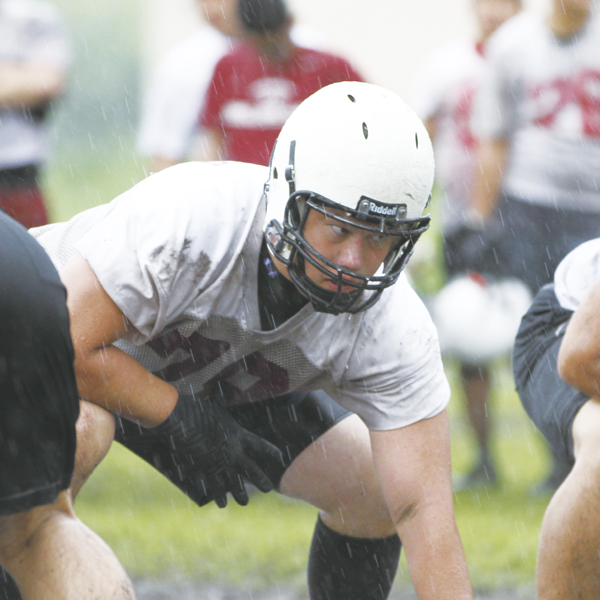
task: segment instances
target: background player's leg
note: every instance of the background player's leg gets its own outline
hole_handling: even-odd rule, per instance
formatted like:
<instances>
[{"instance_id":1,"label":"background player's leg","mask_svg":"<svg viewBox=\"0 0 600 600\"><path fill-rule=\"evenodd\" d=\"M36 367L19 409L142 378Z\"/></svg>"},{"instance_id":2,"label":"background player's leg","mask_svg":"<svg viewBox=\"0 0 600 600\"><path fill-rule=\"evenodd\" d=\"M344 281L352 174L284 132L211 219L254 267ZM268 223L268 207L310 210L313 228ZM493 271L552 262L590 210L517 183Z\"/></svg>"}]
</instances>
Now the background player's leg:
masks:
<instances>
[{"instance_id":1,"label":"background player's leg","mask_svg":"<svg viewBox=\"0 0 600 600\"><path fill-rule=\"evenodd\" d=\"M356 415L339 422L307 448L295 459L282 478L280 489L286 495L304 500L321 509L311 548L308 579L311 600L387 599L397 569L400 552L400 543L378 484L372 459L368 429Z\"/></svg>"},{"instance_id":2,"label":"background player's leg","mask_svg":"<svg viewBox=\"0 0 600 600\"><path fill-rule=\"evenodd\" d=\"M587 402L578 412L573 425L573 435L575 446L575 465L569 475L551 500L543 520L539 546L537 582L539 600L594 600L600 598L600 403L593 400Z\"/></svg>"}]
</instances>

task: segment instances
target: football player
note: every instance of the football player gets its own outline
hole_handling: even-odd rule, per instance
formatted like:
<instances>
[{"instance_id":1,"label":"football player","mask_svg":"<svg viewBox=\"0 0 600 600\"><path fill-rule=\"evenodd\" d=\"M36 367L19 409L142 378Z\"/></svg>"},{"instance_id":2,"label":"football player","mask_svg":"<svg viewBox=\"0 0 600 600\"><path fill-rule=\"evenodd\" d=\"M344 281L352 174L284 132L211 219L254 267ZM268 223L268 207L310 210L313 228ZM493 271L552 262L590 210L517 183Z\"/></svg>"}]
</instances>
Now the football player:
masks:
<instances>
[{"instance_id":1,"label":"football player","mask_svg":"<svg viewBox=\"0 0 600 600\"><path fill-rule=\"evenodd\" d=\"M473 598L453 510L447 406L449 395L434 326L402 272L419 236L428 228L429 216L423 214L429 200L434 171L432 146L423 124L396 95L375 85L346 81L323 88L301 103L282 128L268 167L241 163L186 163L153 175L110 203L82 213L69 221L33 231L57 263L68 291L79 388L89 407L86 416L88 430L106 428L105 414L115 415L117 440L149 462L200 505L213 501L224 507L229 492L241 505L248 502L245 483L309 502L320 509L307 568L311 599L388 598L403 542L419 599ZM81 448L100 460L107 448L87 449L91 436L82 435Z\"/></svg>"},{"instance_id":2,"label":"football player","mask_svg":"<svg viewBox=\"0 0 600 600\"><path fill-rule=\"evenodd\" d=\"M554 495L545 513L540 536L537 573L537 597L541 600L591 600L600 597L600 477L598 454L600 443L598 424L600 420L599 389L600 381L598 365L600 333L598 315L598 304L600 300L600 238L584 243L567 255L556 269L553 283L546 285L539 291L523 321L515 343L514 362L515 381L523 406L550 444L554 452L573 468Z\"/></svg>"},{"instance_id":3,"label":"football player","mask_svg":"<svg viewBox=\"0 0 600 600\"><path fill-rule=\"evenodd\" d=\"M111 600L134 600L133 588L117 559L105 543L75 517L68 489L74 468L76 440L76 422L79 412L79 399L73 367L74 354L70 336L65 290L51 261L40 246L23 227L0 210L0 394L0 556L0 562L14 578L3 583L2 598L12 599L20 597L15 580L24 599L62 600L81 597Z\"/></svg>"}]
</instances>

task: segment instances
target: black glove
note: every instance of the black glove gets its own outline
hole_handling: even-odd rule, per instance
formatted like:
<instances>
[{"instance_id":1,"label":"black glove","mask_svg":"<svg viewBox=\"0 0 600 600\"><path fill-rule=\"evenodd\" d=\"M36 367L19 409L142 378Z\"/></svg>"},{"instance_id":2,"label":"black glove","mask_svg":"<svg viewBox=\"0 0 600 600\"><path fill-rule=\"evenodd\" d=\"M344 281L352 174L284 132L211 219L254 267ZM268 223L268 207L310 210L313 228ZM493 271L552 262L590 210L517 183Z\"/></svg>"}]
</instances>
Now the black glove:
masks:
<instances>
[{"instance_id":1,"label":"black glove","mask_svg":"<svg viewBox=\"0 0 600 600\"><path fill-rule=\"evenodd\" d=\"M452 249L452 271L457 272L478 272L488 276L496 276L499 269L495 247L501 240L504 233L502 225L497 218L491 217L485 221L468 223L464 223L448 236L449 245Z\"/></svg>"},{"instance_id":2,"label":"black glove","mask_svg":"<svg viewBox=\"0 0 600 600\"><path fill-rule=\"evenodd\" d=\"M152 431L168 436L173 457L181 471L181 477L192 485L186 485L186 491L195 502L202 506L214 500L221 509L227 505L227 492L231 493L237 503L244 506L249 501L245 486L247 481L263 492L270 492L275 486L258 464L261 459L283 462L283 456L279 449L262 438L241 427L227 410L223 397L217 392L201 399L180 395L175 408L167 420Z\"/></svg>"}]
</instances>

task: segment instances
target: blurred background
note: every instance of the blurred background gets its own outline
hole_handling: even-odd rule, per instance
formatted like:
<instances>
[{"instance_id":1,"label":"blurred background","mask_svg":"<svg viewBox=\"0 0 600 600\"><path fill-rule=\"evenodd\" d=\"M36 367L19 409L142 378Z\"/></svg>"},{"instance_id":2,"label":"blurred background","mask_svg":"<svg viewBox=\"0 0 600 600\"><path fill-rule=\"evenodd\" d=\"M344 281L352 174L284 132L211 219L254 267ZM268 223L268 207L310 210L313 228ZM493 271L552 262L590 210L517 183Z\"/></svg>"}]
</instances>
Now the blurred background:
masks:
<instances>
[{"instance_id":1,"label":"blurred background","mask_svg":"<svg viewBox=\"0 0 600 600\"><path fill-rule=\"evenodd\" d=\"M65 220L82 210L111 199L148 175L148 163L136 152L135 141L143 95L156 63L169 49L203 25L192 0L54 0L68 25L74 57L65 94L52 107L52 153L43 178L53 221ZM199 509L142 463L116 445L76 502L79 515L113 547L126 567L137 580L190 579L248 586L294 585L302 589L308 546L317 511L272 496L253 496L249 508ZM466 490L456 494L457 516L475 586L481 589L505 588L527 592L532 588L539 527L549 497L531 496L529 490L546 472L549 462L539 436L524 414L515 393L507 359L501 359L492 404L496 419L493 442L500 460L501 484L491 489ZM420 63L436 46L471 33L473 26L469 0L346 0L342 2L318 0L289 0L297 19L325 37L331 48L352 61L369 81L385 86L407 97ZM451 406L454 468L458 474L472 461L473 443L466 431L462 403L454 396ZM435 267L422 276L424 289L437 287ZM546 0L528 0L527 7L542 11L546 9ZM409 585L405 566L398 577L398 587ZM454 388L455 366L448 361L448 374Z\"/></svg>"}]
</instances>

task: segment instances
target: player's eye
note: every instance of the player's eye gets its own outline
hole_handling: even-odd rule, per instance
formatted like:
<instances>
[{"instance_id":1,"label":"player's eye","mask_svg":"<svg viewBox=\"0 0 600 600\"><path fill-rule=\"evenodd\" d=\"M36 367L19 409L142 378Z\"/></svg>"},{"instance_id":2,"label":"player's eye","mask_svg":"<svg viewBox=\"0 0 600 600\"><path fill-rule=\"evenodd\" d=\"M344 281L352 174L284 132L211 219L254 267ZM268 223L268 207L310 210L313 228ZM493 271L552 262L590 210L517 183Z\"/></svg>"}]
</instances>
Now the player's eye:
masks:
<instances>
[{"instance_id":1,"label":"player's eye","mask_svg":"<svg viewBox=\"0 0 600 600\"><path fill-rule=\"evenodd\" d=\"M339 225L333 224L329 226L331 231L334 236L341 237L346 235L350 232L349 231L348 229Z\"/></svg>"}]
</instances>

